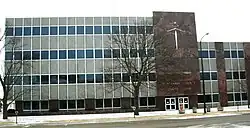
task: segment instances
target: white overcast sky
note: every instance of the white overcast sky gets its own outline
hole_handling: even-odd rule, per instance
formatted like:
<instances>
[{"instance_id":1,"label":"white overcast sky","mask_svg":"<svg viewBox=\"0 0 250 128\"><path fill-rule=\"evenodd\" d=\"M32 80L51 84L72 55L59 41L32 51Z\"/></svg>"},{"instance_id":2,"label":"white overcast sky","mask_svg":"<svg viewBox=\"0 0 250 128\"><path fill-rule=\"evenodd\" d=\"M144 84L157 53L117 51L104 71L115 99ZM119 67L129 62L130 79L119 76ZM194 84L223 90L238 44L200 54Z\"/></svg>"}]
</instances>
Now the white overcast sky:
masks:
<instances>
[{"instance_id":1,"label":"white overcast sky","mask_svg":"<svg viewBox=\"0 0 250 128\"><path fill-rule=\"evenodd\" d=\"M228 41L232 42L235 41L240 42L244 41L246 42L250 41L250 33L248 32L250 29L250 14L249 16L250 9L249 5L250 1L248 0L63 0L1 0L0 17L1 29L4 25L4 21L5 17L28 17L61 16L152 16L152 11L168 11L195 12L196 17L197 33L197 40L207 32L211 33L202 41Z\"/></svg>"}]
</instances>

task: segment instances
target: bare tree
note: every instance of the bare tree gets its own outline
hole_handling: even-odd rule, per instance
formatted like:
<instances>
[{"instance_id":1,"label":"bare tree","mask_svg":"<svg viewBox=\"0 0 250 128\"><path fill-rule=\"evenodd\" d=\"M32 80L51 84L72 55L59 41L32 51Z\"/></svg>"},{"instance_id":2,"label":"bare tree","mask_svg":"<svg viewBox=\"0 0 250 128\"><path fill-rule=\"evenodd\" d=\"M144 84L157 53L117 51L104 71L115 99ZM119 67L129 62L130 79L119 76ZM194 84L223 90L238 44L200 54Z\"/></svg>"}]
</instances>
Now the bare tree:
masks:
<instances>
[{"instance_id":1,"label":"bare tree","mask_svg":"<svg viewBox=\"0 0 250 128\"><path fill-rule=\"evenodd\" d=\"M7 119L8 117L8 113L7 111L9 106L18 98L24 94L27 90L21 91L23 90L19 90L19 91L14 89L15 86L13 85L19 85L21 84L17 84L22 82L22 77L24 73L22 70L23 67L30 67L30 66L23 58L22 53L16 53L14 52L22 47L22 46L20 42L20 39L16 37L5 37L6 31L1 38L1 41L6 41L2 49L1 47L1 53L3 53L4 49L7 48L8 48L8 57L10 57L11 58L6 58L3 65L2 66L3 73L1 74L0 75L0 82L3 89L3 97L1 100L3 104L3 119Z\"/></svg>"}]
</instances>

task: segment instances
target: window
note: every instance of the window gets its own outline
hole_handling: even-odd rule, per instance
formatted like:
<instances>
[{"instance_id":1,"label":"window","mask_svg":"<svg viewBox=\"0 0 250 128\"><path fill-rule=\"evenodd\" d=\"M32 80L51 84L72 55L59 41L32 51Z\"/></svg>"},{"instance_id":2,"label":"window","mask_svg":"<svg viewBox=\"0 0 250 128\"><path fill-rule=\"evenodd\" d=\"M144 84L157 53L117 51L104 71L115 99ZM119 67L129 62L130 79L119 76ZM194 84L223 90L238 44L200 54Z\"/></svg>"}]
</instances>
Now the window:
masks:
<instances>
[{"instance_id":1,"label":"window","mask_svg":"<svg viewBox=\"0 0 250 128\"><path fill-rule=\"evenodd\" d=\"M140 100L140 106L147 106L147 97L141 97Z\"/></svg>"},{"instance_id":2,"label":"window","mask_svg":"<svg viewBox=\"0 0 250 128\"><path fill-rule=\"evenodd\" d=\"M65 100L61 100L59 101L60 107L60 109L67 109L67 101Z\"/></svg>"},{"instance_id":3,"label":"window","mask_svg":"<svg viewBox=\"0 0 250 128\"><path fill-rule=\"evenodd\" d=\"M153 26L146 26L146 33L149 34L153 34Z\"/></svg>"},{"instance_id":4,"label":"window","mask_svg":"<svg viewBox=\"0 0 250 128\"><path fill-rule=\"evenodd\" d=\"M228 101L234 101L233 94L228 94Z\"/></svg>"},{"instance_id":5,"label":"window","mask_svg":"<svg viewBox=\"0 0 250 128\"><path fill-rule=\"evenodd\" d=\"M48 109L48 101L41 101L41 109Z\"/></svg>"},{"instance_id":6,"label":"window","mask_svg":"<svg viewBox=\"0 0 250 128\"><path fill-rule=\"evenodd\" d=\"M128 34L128 26L121 26L121 34Z\"/></svg>"},{"instance_id":7,"label":"window","mask_svg":"<svg viewBox=\"0 0 250 128\"><path fill-rule=\"evenodd\" d=\"M156 77L155 73L150 73L149 76L149 81L156 81Z\"/></svg>"},{"instance_id":8,"label":"window","mask_svg":"<svg viewBox=\"0 0 250 128\"><path fill-rule=\"evenodd\" d=\"M241 93L235 93L235 101L241 101L240 94Z\"/></svg>"},{"instance_id":9,"label":"window","mask_svg":"<svg viewBox=\"0 0 250 128\"><path fill-rule=\"evenodd\" d=\"M244 54L243 51L238 51L238 54L239 58L244 58Z\"/></svg>"},{"instance_id":10,"label":"window","mask_svg":"<svg viewBox=\"0 0 250 128\"><path fill-rule=\"evenodd\" d=\"M77 75L77 82L80 83L85 83L85 75L83 74L79 74L81 75Z\"/></svg>"},{"instance_id":11,"label":"window","mask_svg":"<svg viewBox=\"0 0 250 128\"><path fill-rule=\"evenodd\" d=\"M138 76L140 76L136 73L133 73L131 76L131 81L138 81Z\"/></svg>"},{"instance_id":12,"label":"window","mask_svg":"<svg viewBox=\"0 0 250 128\"><path fill-rule=\"evenodd\" d=\"M204 58L208 58L208 51L199 51L200 55L200 57Z\"/></svg>"},{"instance_id":13,"label":"window","mask_svg":"<svg viewBox=\"0 0 250 128\"><path fill-rule=\"evenodd\" d=\"M13 59L13 55L12 52L6 52L5 55L5 60L12 60Z\"/></svg>"},{"instance_id":14,"label":"window","mask_svg":"<svg viewBox=\"0 0 250 128\"><path fill-rule=\"evenodd\" d=\"M100 26L94 26L94 33L97 34L102 34L102 27Z\"/></svg>"},{"instance_id":15,"label":"window","mask_svg":"<svg viewBox=\"0 0 250 128\"><path fill-rule=\"evenodd\" d=\"M110 30L110 26L103 26L103 34L110 34L111 33Z\"/></svg>"},{"instance_id":16,"label":"window","mask_svg":"<svg viewBox=\"0 0 250 128\"><path fill-rule=\"evenodd\" d=\"M156 105L155 97L148 97L148 103L149 107L151 105Z\"/></svg>"},{"instance_id":17,"label":"window","mask_svg":"<svg viewBox=\"0 0 250 128\"><path fill-rule=\"evenodd\" d=\"M237 51L232 51L231 54L232 54L232 58L237 58Z\"/></svg>"},{"instance_id":18,"label":"window","mask_svg":"<svg viewBox=\"0 0 250 128\"><path fill-rule=\"evenodd\" d=\"M130 57L137 57L137 49L130 49Z\"/></svg>"},{"instance_id":19,"label":"window","mask_svg":"<svg viewBox=\"0 0 250 128\"><path fill-rule=\"evenodd\" d=\"M16 27L15 30L15 36L22 36L22 28L20 27Z\"/></svg>"},{"instance_id":20,"label":"window","mask_svg":"<svg viewBox=\"0 0 250 128\"><path fill-rule=\"evenodd\" d=\"M210 80L210 73L208 72L204 72L204 77L202 73L200 73L201 79L202 81L202 79L206 80Z\"/></svg>"},{"instance_id":21,"label":"window","mask_svg":"<svg viewBox=\"0 0 250 128\"><path fill-rule=\"evenodd\" d=\"M75 50L68 50L68 58L71 59L75 59L76 55L75 57Z\"/></svg>"},{"instance_id":22,"label":"window","mask_svg":"<svg viewBox=\"0 0 250 128\"><path fill-rule=\"evenodd\" d=\"M15 51L14 54L14 59L17 60L22 60L22 52L20 51Z\"/></svg>"},{"instance_id":23,"label":"window","mask_svg":"<svg viewBox=\"0 0 250 128\"><path fill-rule=\"evenodd\" d=\"M111 58L111 50L109 49L105 49L104 52L104 58Z\"/></svg>"},{"instance_id":24,"label":"window","mask_svg":"<svg viewBox=\"0 0 250 128\"><path fill-rule=\"evenodd\" d=\"M39 109L39 101L32 101L32 109Z\"/></svg>"},{"instance_id":25,"label":"window","mask_svg":"<svg viewBox=\"0 0 250 128\"><path fill-rule=\"evenodd\" d=\"M104 107L112 107L112 99L104 99Z\"/></svg>"},{"instance_id":26,"label":"window","mask_svg":"<svg viewBox=\"0 0 250 128\"><path fill-rule=\"evenodd\" d=\"M48 59L49 58L49 54L48 51L41 51L41 59Z\"/></svg>"},{"instance_id":27,"label":"window","mask_svg":"<svg viewBox=\"0 0 250 128\"><path fill-rule=\"evenodd\" d=\"M32 76L32 84L40 84L40 76Z\"/></svg>"},{"instance_id":28,"label":"window","mask_svg":"<svg viewBox=\"0 0 250 128\"><path fill-rule=\"evenodd\" d=\"M120 58L120 49L113 49L113 58Z\"/></svg>"},{"instance_id":29,"label":"window","mask_svg":"<svg viewBox=\"0 0 250 128\"><path fill-rule=\"evenodd\" d=\"M93 58L93 50L86 50L86 58Z\"/></svg>"},{"instance_id":30,"label":"window","mask_svg":"<svg viewBox=\"0 0 250 128\"><path fill-rule=\"evenodd\" d=\"M64 26L60 26L59 29L59 35L66 35L66 27Z\"/></svg>"},{"instance_id":31,"label":"window","mask_svg":"<svg viewBox=\"0 0 250 128\"><path fill-rule=\"evenodd\" d=\"M51 75L50 78L50 84L58 84L58 76L56 75Z\"/></svg>"},{"instance_id":32,"label":"window","mask_svg":"<svg viewBox=\"0 0 250 128\"><path fill-rule=\"evenodd\" d=\"M24 35L26 36L27 35L31 35L31 27L24 27Z\"/></svg>"},{"instance_id":33,"label":"window","mask_svg":"<svg viewBox=\"0 0 250 128\"><path fill-rule=\"evenodd\" d=\"M22 85L22 77L20 76L16 76L14 79L14 85Z\"/></svg>"},{"instance_id":34,"label":"window","mask_svg":"<svg viewBox=\"0 0 250 128\"><path fill-rule=\"evenodd\" d=\"M105 74L104 76L105 82L112 82L112 74Z\"/></svg>"},{"instance_id":35,"label":"window","mask_svg":"<svg viewBox=\"0 0 250 128\"><path fill-rule=\"evenodd\" d=\"M246 79L245 74L245 72L240 72L240 79Z\"/></svg>"},{"instance_id":36,"label":"window","mask_svg":"<svg viewBox=\"0 0 250 128\"><path fill-rule=\"evenodd\" d=\"M86 26L86 34L93 34L93 26Z\"/></svg>"},{"instance_id":37,"label":"window","mask_svg":"<svg viewBox=\"0 0 250 128\"><path fill-rule=\"evenodd\" d=\"M127 49L122 49L122 56L123 58L128 57L129 57L129 50Z\"/></svg>"},{"instance_id":38,"label":"window","mask_svg":"<svg viewBox=\"0 0 250 128\"><path fill-rule=\"evenodd\" d=\"M103 99L96 99L96 108L103 108Z\"/></svg>"},{"instance_id":39,"label":"window","mask_svg":"<svg viewBox=\"0 0 250 128\"><path fill-rule=\"evenodd\" d=\"M75 100L69 100L68 103L68 109L75 109L76 107Z\"/></svg>"},{"instance_id":40,"label":"window","mask_svg":"<svg viewBox=\"0 0 250 128\"><path fill-rule=\"evenodd\" d=\"M96 83L102 83L103 81L103 74L95 74L96 78Z\"/></svg>"},{"instance_id":41,"label":"window","mask_svg":"<svg viewBox=\"0 0 250 128\"><path fill-rule=\"evenodd\" d=\"M211 72L211 76L212 80L217 80L217 72Z\"/></svg>"},{"instance_id":42,"label":"window","mask_svg":"<svg viewBox=\"0 0 250 128\"><path fill-rule=\"evenodd\" d=\"M6 28L6 36L13 36L13 28Z\"/></svg>"},{"instance_id":43,"label":"window","mask_svg":"<svg viewBox=\"0 0 250 128\"><path fill-rule=\"evenodd\" d=\"M32 51L32 58L33 60L37 60L40 59L40 51Z\"/></svg>"},{"instance_id":44,"label":"window","mask_svg":"<svg viewBox=\"0 0 250 128\"><path fill-rule=\"evenodd\" d=\"M224 51L224 58L230 58L230 51Z\"/></svg>"},{"instance_id":45,"label":"window","mask_svg":"<svg viewBox=\"0 0 250 128\"><path fill-rule=\"evenodd\" d=\"M29 76L23 76L23 85L30 85L31 83L31 77Z\"/></svg>"},{"instance_id":46,"label":"window","mask_svg":"<svg viewBox=\"0 0 250 128\"><path fill-rule=\"evenodd\" d=\"M130 82L130 78L128 74L127 73L123 73L122 76L123 82Z\"/></svg>"},{"instance_id":47,"label":"window","mask_svg":"<svg viewBox=\"0 0 250 128\"><path fill-rule=\"evenodd\" d=\"M40 35L40 27L33 27L32 34L33 35Z\"/></svg>"},{"instance_id":48,"label":"window","mask_svg":"<svg viewBox=\"0 0 250 128\"><path fill-rule=\"evenodd\" d=\"M219 99L218 94L214 94L213 97L213 102L219 102Z\"/></svg>"},{"instance_id":49,"label":"window","mask_svg":"<svg viewBox=\"0 0 250 128\"><path fill-rule=\"evenodd\" d=\"M138 26L137 28L138 34L144 34L145 32L145 26Z\"/></svg>"},{"instance_id":50,"label":"window","mask_svg":"<svg viewBox=\"0 0 250 128\"><path fill-rule=\"evenodd\" d=\"M247 100L247 93L242 93L242 100Z\"/></svg>"},{"instance_id":51,"label":"window","mask_svg":"<svg viewBox=\"0 0 250 128\"><path fill-rule=\"evenodd\" d=\"M114 82L121 82L121 74L114 74Z\"/></svg>"},{"instance_id":52,"label":"window","mask_svg":"<svg viewBox=\"0 0 250 128\"><path fill-rule=\"evenodd\" d=\"M228 79L232 79L232 72L226 72L226 78Z\"/></svg>"},{"instance_id":53,"label":"window","mask_svg":"<svg viewBox=\"0 0 250 128\"><path fill-rule=\"evenodd\" d=\"M42 75L41 78L41 83L44 84L49 84L49 76L47 75Z\"/></svg>"},{"instance_id":54,"label":"window","mask_svg":"<svg viewBox=\"0 0 250 128\"><path fill-rule=\"evenodd\" d=\"M49 27L42 27L41 30L41 35L49 35Z\"/></svg>"},{"instance_id":55,"label":"window","mask_svg":"<svg viewBox=\"0 0 250 128\"><path fill-rule=\"evenodd\" d=\"M84 100L77 100L77 108L84 108L85 104L84 106Z\"/></svg>"},{"instance_id":56,"label":"window","mask_svg":"<svg viewBox=\"0 0 250 128\"><path fill-rule=\"evenodd\" d=\"M26 60L31 60L31 52L29 51L24 51L23 54L23 59Z\"/></svg>"},{"instance_id":57,"label":"window","mask_svg":"<svg viewBox=\"0 0 250 128\"><path fill-rule=\"evenodd\" d=\"M50 59L57 59L58 58L57 51L50 51Z\"/></svg>"},{"instance_id":58,"label":"window","mask_svg":"<svg viewBox=\"0 0 250 128\"><path fill-rule=\"evenodd\" d=\"M212 100L211 95L205 95L206 102L212 102Z\"/></svg>"},{"instance_id":59,"label":"window","mask_svg":"<svg viewBox=\"0 0 250 128\"><path fill-rule=\"evenodd\" d=\"M112 26L112 34L119 34L119 26Z\"/></svg>"},{"instance_id":60,"label":"window","mask_svg":"<svg viewBox=\"0 0 250 128\"><path fill-rule=\"evenodd\" d=\"M113 98L113 107L120 107L121 106L120 99L119 98L115 98L114 100Z\"/></svg>"},{"instance_id":61,"label":"window","mask_svg":"<svg viewBox=\"0 0 250 128\"><path fill-rule=\"evenodd\" d=\"M59 53L59 59L66 59L66 51L64 50L60 50Z\"/></svg>"},{"instance_id":62,"label":"window","mask_svg":"<svg viewBox=\"0 0 250 128\"><path fill-rule=\"evenodd\" d=\"M233 72L233 79L239 79L239 72Z\"/></svg>"},{"instance_id":63,"label":"window","mask_svg":"<svg viewBox=\"0 0 250 128\"><path fill-rule=\"evenodd\" d=\"M215 51L210 51L210 58L215 58Z\"/></svg>"},{"instance_id":64,"label":"window","mask_svg":"<svg viewBox=\"0 0 250 128\"><path fill-rule=\"evenodd\" d=\"M76 83L76 75L69 75L68 78L68 83Z\"/></svg>"},{"instance_id":65,"label":"window","mask_svg":"<svg viewBox=\"0 0 250 128\"><path fill-rule=\"evenodd\" d=\"M95 58L102 58L103 57L102 54L102 50L95 50Z\"/></svg>"},{"instance_id":66,"label":"window","mask_svg":"<svg viewBox=\"0 0 250 128\"><path fill-rule=\"evenodd\" d=\"M84 50L77 50L77 58L84 58Z\"/></svg>"},{"instance_id":67,"label":"window","mask_svg":"<svg viewBox=\"0 0 250 128\"><path fill-rule=\"evenodd\" d=\"M87 83L94 83L94 74L87 74Z\"/></svg>"},{"instance_id":68,"label":"window","mask_svg":"<svg viewBox=\"0 0 250 128\"><path fill-rule=\"evenodd\" d=\"M59 75L59 84L66 84L67 82L67 75Z\"/></svg>"},{"instance_id":69,"label":"window","mask_svg":"<svg viewBox=\"0 0 250 128\"><path fill-rule=\"evenodd\" d=\"M84 26L77 26L77 34L84 34Z\"/></svg>"},{"instance_id":70,"label":"window","mask_svg":"<svg viewBox=\"0 0 250 128\"><path fill-rule=\"evenodd\" d=\"M57 27L50 27L50 35L57 35L58 32Z\"/></svg>"},{"instance_id":71,"label":"window","mask_svg":"<svg viewBox=\"0 0 250 128\"><path fill-rule=\"evenodd\" d=\"M68 34L71 35L73 34L74 36L75 32L75 26L68 26Z\"/></svg>"},{"instance_id":72,"label":"window","mask_svg":"<svg viewBox=\"0 0 250 128\"><path fill-rule=\"evenodd\" d=\"M139 49L139 57L146 57L146 50L144 49Z\"/></svg>"},{"instance_id":73,"label":"window","mask_svg":"<svg viewBox=\"0 0 250 128\"><path fill-rule=\"evenodd\" d=\"M136 34L136 27L134 26L129 26L129 33L132 34Z\"/></svg>"},{"instance_id":74,"label":"window","mask_svg":"<svg viewBox=\"0 0 250 128\"><path fill-rule=\"evenodd\" d=\"M148 57L154 57L155 56L154 53L154 49L149 49L147 50L148 54L147 52Z\"/></svg>"},{"instance_id":75,"label":"window","mask_svg":"<svg viewBox=\"0 0 250 128\"><path fill-rule=\"evenodd\" d=\"M24 107L23 105L24 109L25 110L31 110L31 102L29 101L24 101L23 103Z\"/></svg>"}]
</instances>

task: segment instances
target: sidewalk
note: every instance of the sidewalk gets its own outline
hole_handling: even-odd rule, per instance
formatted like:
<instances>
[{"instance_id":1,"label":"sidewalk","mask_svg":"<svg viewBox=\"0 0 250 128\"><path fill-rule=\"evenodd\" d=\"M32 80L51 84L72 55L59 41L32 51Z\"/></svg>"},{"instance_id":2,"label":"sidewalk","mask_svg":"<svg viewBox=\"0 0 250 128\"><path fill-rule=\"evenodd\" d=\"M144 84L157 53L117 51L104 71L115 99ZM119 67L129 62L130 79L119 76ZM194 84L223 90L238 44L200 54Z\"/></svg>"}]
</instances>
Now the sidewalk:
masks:
<instances>
[{"instance_id":1,"label":"sidewalk","mask_svg":"<svg viewBox=\"0 0 250 128\"><path fill-rule=\"evenodd\" d=\"M177 110L173 111L167 111L145 112L140 112L140 116L136 116L136 118L134 118L134 116L132 112L126 113L119 113L99 114L93 114L71 115L61 115L39 116L24 116L18 117L18 123L19 125L40 124L69 124L90 123L98 123L119 122L137 121L144 120L150 120L171 119L184 119L199 118L203 118L219 116L228 116L239 115L245 113L250 113L250 108L249 110L247 106L239 106L239 111L237 111L237 107L235 106L231 106L233 107L224 107L224 111L223 112L219 112L218 113L217 108L211 108L211 112L208 113L204 115L203 113L203 109L199 109L198 108L197 113L192 113L192 110L187 110L186 109L185 114L179 114ZM15 123L15 117L9 117L8 120L4 120L0 119L0 127L4 125L14 125ZM2 117L2 115L0 112L0 116Z\"/></svg>"}]
</instances>

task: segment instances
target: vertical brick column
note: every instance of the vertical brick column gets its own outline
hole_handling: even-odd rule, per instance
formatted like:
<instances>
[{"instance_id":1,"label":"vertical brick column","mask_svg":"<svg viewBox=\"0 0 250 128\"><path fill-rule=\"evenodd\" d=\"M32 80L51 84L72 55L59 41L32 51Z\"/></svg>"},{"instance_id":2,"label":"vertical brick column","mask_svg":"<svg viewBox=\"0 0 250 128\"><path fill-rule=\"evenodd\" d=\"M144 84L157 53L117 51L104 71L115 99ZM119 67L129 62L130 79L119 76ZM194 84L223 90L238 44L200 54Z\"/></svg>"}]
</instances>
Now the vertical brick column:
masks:
<instances>
[{"instance_id":1,"label":"vertical brick column","mask_svg":"<svg viewBox=\"0 0 250 128\"><path fill-rule=\"evenodd\" d=\"M227 87L226 76L225 67L224 50L223 46L223 42L215 42L216 56L217 71L218 85L219 94L220 98L219 96L220 105L223 107L228 105Z\"/></svg>"},{"instance_id":2,"label":"vertical brick column","mask_svg":"<svg viewBox=\"0 0 250 128\"><path fill-rule=\"evenodd\" d=\"M250 95L250 42L245 42L244 44L244 48L245 60L245 64L246 78L247 90L247 94L248 96L247 95L248 99L247 97L248 101L248 106L250 103L250 97L249 99Z\"/></svg>"}]
</instances>

